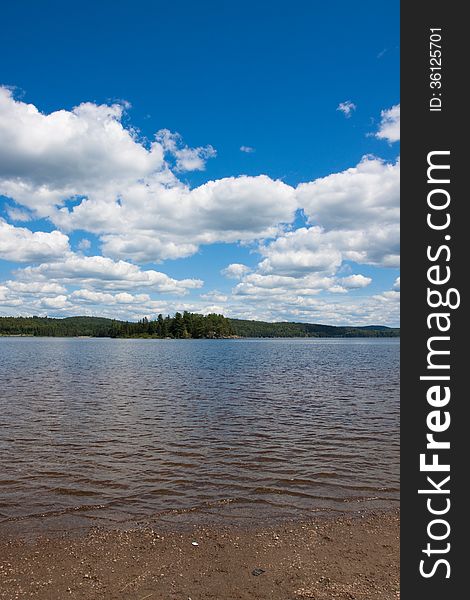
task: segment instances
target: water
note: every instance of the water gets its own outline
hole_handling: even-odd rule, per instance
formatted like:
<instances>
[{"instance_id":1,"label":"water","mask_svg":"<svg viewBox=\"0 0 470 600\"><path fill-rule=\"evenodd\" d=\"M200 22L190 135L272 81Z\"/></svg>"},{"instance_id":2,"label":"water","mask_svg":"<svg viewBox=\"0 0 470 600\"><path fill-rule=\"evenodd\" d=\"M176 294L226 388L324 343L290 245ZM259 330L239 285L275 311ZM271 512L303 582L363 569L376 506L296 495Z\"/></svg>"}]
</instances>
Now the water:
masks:
<instances>
[{"instance_id":1,"label":"water","mask_svg":"<svg viewBox=\"0 0 470 600\"><path fill-rule=\"evenodd\" d=\"M50 338L0 338L0 529L81 527L91 525L119 526L175 517L248 521L311 516L318 511L344 511L397 506L399 491L399 340L395 339L159 340L129 340Z\"/></svg>"}]
</instances>

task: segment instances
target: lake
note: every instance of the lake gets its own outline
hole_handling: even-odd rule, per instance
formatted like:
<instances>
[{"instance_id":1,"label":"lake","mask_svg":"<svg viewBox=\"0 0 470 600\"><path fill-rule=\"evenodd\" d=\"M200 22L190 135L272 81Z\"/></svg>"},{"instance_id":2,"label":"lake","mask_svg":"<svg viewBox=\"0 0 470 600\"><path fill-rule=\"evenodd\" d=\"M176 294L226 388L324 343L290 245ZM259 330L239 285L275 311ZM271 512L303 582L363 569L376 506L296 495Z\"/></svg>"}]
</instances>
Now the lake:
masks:
<instances>
[{"instance_id":1,"label":"lake","mask_svg":"<svg viewBox=\"0 0 470 600\"><path fill-rule=\"evenodd\" d=\"M77 528L91 525L124 526L157 520L202 518L234 522L314 516L318 512L353 511L399 506L399 339L247 339L225 340L150 340L0 337L0 530Z\"/></svg>"}]
</instances>

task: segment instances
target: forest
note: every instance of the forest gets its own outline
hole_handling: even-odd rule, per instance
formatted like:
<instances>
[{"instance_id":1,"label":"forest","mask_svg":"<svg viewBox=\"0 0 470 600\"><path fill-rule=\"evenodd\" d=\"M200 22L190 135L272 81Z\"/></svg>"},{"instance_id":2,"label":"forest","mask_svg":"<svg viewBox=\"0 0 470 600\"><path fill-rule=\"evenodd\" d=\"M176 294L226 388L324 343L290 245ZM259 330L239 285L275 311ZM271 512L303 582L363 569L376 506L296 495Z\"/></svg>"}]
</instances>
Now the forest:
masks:
<instances>
[{"instance_id":1,"label":"forest","mask_svg":"<svg viewBox=\"0 0 470 600\"><path fill-rule=\"evenodd\" d=\"M349 327L342 327L326 325L292 322L282 322L272 323L268 322L232 319L231 322L234 332L239 337L351 337L399 337L400 333L400 329L381 326Z\"/></svg>"},{"instance_id":2,"label":"forest","mask_svg":"<svg viewBox=\"0 0 470 600\"><path fill-rule=\"evenodd\" d=\"M281 322L275 323L247 320L231 319L219 314L202 315L185 311L176 313L172 316L159 314L156 319L144 318L136 322L97 317L82 316L62 318L53 318L36 316L30 317L0 317L0 335L66 337L83 336L121 338L136 338L212 339L238 337L270 338L279 337L399 337L400 329L382 326L344 327L304 323Z\"/></svg>"},{"instance_id":3,"label":"forest","mask_svg":"<svg viewBox=\"0 0 470 600\"><path fill-rule=\"evenodd\" d=\"M82 336L121 338L143 337L160 338L219 338L230 337L234 335L229 319L221 315L213 314L203 315L186 312L182 314L177 311L173 317L160 315L154 320L143 318L137 322L125 321L96 317L89 317L83 316L63 318L34 317L0 317L0 335L19 335L59 337Z\"/></svg>"}]
</instances>

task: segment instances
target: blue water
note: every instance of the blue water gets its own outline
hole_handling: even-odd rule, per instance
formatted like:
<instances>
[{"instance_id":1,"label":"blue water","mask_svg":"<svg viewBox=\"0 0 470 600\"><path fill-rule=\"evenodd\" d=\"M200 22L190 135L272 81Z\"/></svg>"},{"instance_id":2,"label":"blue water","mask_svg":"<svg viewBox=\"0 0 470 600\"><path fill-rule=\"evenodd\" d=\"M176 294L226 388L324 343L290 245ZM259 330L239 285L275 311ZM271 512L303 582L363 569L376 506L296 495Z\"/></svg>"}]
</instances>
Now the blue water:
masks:
<instances>
[{"instance_id":1,"label":"blue water","mask_svg":"<svg viewBox=\"0 0 470 600\"><path fill-rule=\"evenodd\" d=\"M126 340L59 338L0 338L0 529L28 523L34 528L129 524L177 515L203 515L208 519L240 520L303 517L322 511L350 511L397 506L399 493L399 339L161 340Z\"/></svg>"}]
</instances>

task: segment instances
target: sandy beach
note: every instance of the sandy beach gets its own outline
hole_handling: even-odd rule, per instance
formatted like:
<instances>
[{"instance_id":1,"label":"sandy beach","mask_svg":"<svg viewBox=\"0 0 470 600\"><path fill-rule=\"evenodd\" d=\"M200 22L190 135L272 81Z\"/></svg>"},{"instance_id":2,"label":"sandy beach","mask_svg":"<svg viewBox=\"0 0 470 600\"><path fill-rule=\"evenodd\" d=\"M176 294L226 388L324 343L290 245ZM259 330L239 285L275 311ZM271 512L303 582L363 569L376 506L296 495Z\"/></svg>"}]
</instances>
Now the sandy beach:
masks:
<instances>
[{"instance_id":1,"label":"sandy beach","mask_svg":"<svg viewBox=\"0 0 470 600\"><path fill-rule=\"evenodd\" d=\"M69 533L33 539L4 537L0 543L0 598L8 600L30 598L49 600L81 599L132 600L237 600L242 599L265 600L356 600L391 599L399 597L399 512L317 519L313 521L258 528L210 527L200 526L184 531L170 531L153 526L131 531L93 529L83 534Z\"/></svg>"}]
</instances>

